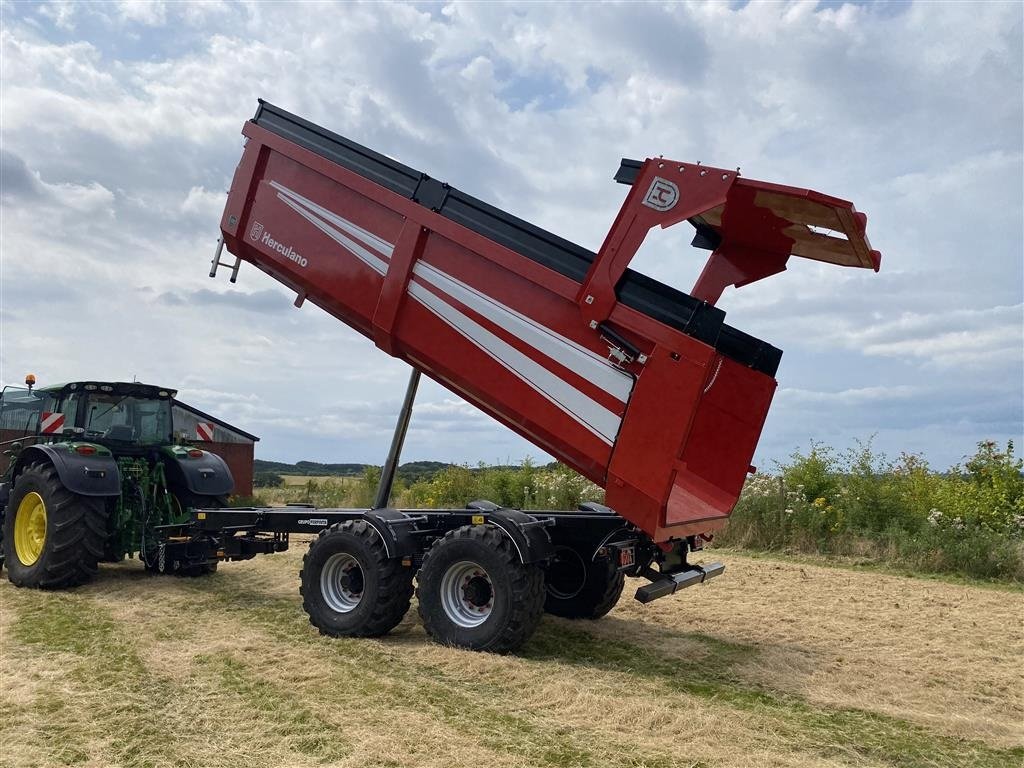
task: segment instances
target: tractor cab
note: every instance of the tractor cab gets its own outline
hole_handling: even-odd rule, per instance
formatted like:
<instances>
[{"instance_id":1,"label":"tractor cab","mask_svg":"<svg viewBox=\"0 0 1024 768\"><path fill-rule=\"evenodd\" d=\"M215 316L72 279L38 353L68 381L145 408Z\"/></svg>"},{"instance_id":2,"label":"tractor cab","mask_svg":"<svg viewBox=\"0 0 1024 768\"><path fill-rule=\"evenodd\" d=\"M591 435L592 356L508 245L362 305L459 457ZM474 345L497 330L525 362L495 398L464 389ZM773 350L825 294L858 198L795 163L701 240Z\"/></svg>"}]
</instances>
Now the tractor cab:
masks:
<instances>
[{"instance_id":1,"label":"tractor cab","mask_svg":"<svg viewBox=\"0 0 1024 768\"><path fill-rule=\"evenodd\" d=\"M174 390L138 383L77 382L53 388L53 407L50 424L41 419L40 434L49 429L51 433L104 445L119 453L169 444L173 442L172 405Z\"/></svg>"},{"instance_id":2,"label":"tractor cab","mask_svg":"<svg viewBox=\"0 0 1024 768\"><path fill-rule=\"evenodd\" d=\"M120 453L134 449L141 449L173 443L172 403L176 390L138 383L85 381L39 388L6 387L0 397L0 426L6 440L36 438L31 442L55 442L65 440L85 440L107 446Z\"/></svg>"}]
</instances>

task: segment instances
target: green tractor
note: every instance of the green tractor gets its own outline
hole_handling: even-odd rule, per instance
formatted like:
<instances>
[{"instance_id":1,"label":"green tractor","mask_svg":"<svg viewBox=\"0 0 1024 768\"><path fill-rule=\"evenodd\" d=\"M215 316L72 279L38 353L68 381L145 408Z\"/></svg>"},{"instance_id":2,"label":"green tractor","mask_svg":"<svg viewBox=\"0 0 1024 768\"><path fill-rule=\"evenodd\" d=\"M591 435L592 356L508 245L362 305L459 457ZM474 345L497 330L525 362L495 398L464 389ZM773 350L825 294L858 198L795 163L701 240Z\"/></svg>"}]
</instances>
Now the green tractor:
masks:
<instances>
[{"instance_id":1,"label":"green tractor","mask_svg":"<svg viewBox=\"0 0 1024 768\"><path fill-rule=\"evenodd\" d=\"M174 390L145 384L87 381L34 389L34 376L26 379L27 388L6 387L0 395L0 438L10 463L0 477L0 566L6 565L9 580L17 586L57 589L79 585L95 576L100 561L115 562L137 554L149 572L196 576L214 572L218 558L218 543L187 534L192 508L214 508L224 506L234 484L230 471L221 457L175 439L172 424Z\"/></svg>"}]
</instances>

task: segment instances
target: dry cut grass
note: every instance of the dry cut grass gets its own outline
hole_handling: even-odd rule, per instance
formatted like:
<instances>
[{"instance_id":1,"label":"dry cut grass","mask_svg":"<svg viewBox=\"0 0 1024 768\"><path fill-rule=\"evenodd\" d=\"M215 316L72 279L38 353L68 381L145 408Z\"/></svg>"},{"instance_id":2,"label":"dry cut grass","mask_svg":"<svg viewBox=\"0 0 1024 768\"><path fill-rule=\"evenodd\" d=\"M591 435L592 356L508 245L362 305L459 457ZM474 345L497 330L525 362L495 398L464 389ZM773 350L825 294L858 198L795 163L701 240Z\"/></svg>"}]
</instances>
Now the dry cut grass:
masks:
<instances>
[{"instance_id":1,"label":"dry cut grass","mask_svg":"<svg viewBox=\"0 0 1024 768\"><path fill-rule=\"evenodd\" d=\"M43 593L0 586L0 766L314 766L683 766L1019 766L1024 760L1024 682L1022 678L1024 593L775 561L724 552L728 573L717 581L644 607L626 597L607 618L586 624L546 617L537 635L518 656L498 657L437 646L428 641L412 612L390 637L380 640L338 640L320 637L307 623L298 601L296 576L304 544L289 553L226 566L210 579L194 581L147 576L135 562L104 568L97 582L69 593Z\"/></svg>"}]
</instances>

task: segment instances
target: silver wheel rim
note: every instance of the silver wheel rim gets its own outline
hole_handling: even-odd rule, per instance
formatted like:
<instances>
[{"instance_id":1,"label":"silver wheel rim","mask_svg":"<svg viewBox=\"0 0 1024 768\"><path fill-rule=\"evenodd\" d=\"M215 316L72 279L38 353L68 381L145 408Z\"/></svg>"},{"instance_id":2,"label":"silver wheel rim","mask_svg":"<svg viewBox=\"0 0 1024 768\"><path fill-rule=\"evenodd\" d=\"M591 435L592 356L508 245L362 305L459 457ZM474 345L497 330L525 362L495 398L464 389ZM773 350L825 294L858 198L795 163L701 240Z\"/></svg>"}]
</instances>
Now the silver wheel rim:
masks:
<instances>
[{"instance_id":1,"label":"silver wheel rim","mask_svg":"<svg viewBox=\"0 0 1024 768\"><path fill-rule=\"evenodd\" d=\"M349 613L360 604L363 592L363 572L359 562L354 556L348 553L336 553L328 558L321 572L320 579L321 592L327 605L333 610L339 613Z\"/></svg>"},{"instance_id":2,"label":"silver wheel rim","mask_svg":"<svg viewBox=\"0 0 1024 768\"><path fill-rule=\"evenodd\" d=\"M494 589L489 575L479 564L469 561L460 561L450 566L443 575L440 590L442 607L448 619L461 628L475 628L484 623L491 615L494 601Z\"/></svg>"},{"instance_id":3,"label":"silver wheel rim","mask_svg":"<svg viewBox=\"0 0 1024 768\"><path fill-rule=\"evenodd\" d=\"M581 592L586 584L587 576L587 565L575 549L565 546L556 548L555 557L560 568L558 574L564 578L568 585L568 589L563 590L556 587L553 580L547 582L547 591L555 598L565 600L573 598Z\"/></svg>"}]
</instances>

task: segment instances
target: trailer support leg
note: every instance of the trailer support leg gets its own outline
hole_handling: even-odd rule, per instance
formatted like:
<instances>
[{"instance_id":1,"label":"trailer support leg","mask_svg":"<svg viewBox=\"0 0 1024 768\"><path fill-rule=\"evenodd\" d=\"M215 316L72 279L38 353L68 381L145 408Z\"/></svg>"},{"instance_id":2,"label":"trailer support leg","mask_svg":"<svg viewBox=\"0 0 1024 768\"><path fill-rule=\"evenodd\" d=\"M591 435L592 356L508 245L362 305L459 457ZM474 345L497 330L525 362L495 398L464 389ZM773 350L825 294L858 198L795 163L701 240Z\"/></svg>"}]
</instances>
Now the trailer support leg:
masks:
<instances>
[{"instance_id":1,"label":"trailer support leg","mask_svg":"<svg viewBox=\"0 0 1024 768\"><path fill-rule=\"evenodd\" d=\"M420 377L420 370L414 367L410 375L405 396L393 437L391 445L380 479L374 504L374 509L382 509L387 507L389 501L400 456L409 425L414 401Z\"/></svg>"}]
</instances>

